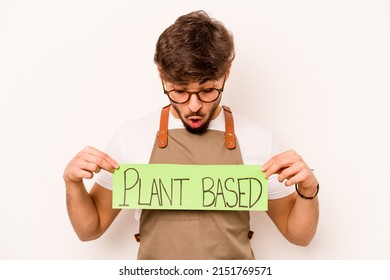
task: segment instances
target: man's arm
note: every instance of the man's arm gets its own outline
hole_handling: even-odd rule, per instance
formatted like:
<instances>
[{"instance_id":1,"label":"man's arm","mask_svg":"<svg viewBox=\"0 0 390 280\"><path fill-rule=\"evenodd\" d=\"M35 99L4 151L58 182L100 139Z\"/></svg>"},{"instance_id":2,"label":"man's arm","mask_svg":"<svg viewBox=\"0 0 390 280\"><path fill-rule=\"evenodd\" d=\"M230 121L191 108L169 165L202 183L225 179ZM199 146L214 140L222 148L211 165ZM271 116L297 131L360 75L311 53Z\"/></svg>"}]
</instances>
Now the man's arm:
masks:
<instances>
[{"instance_id":1,"label":"man's arm","mask_svg":"<svg viewBox=\"0 0 390 280\"><path fill-rule=\"evenodd\" d=\"M65 169L63 177L66 185L66 198L69 217L74 229L80 240L85 241L96 239L104 233L121 210L116 209L112 209L112 191L106 189L95 183L88 194L82 179L90 179L102 169L112 172L120 166L115 161L106 154L92 147L86 147L71 160Z\"/></svg>"},{"instance_id":2,"label":"man's arm","mask_svg":"<svg viewBox=\"0 0 390 280\"><path fill-rule=\"evenodd\" d=\"M308 199L303 198L295 193L284 198L273 200L269 200L268 209L267 213L284 237L292 243L297 245L306 246L310 243L316 232L319 216L319 205L318 198ZM298 184L299 191L303 196L312 197L316 195L317 191L318 182L312 171L295 151L288 151L275 156L270 160L264 164L262 170L265 171L266 178L274 174L279 174L278 180L281 182L285 181L285 186L291 186Z\"/></svg>"}]
</instances>

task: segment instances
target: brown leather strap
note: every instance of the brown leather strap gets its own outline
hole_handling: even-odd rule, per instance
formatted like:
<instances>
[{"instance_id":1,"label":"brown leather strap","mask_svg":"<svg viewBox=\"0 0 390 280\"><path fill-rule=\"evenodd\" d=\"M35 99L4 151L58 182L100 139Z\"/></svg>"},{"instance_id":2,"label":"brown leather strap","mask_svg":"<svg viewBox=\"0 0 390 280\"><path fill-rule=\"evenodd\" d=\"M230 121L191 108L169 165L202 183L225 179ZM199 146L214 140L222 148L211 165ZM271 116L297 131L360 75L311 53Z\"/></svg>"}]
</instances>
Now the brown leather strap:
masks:
<instances>
[{"instance_id":1,"label":"brown leather strap","mask_svg":"<svg viewBox=\"0 0 390 280\"><path fill-rule=\"evenodd\" d=\"M234 125L233 116L231 111L229 107L225 106L222 106L224 110L225 120L225 144L227 149L235 149L236 147L236 141L234 129Z\"/></svg>"},{"instance_id":2,"label":"brown leather strap","mask_svg":"<svg viewBox=\"0 0 390 280\"><path fill-rule=\"evenodd\" d=\"M164 148L167 146L168 142L168 121L169 117L170 105L164 106L161 112L160 125L160 126L158 134L158 144L159 148Z\"/></svg>"}]
</instances>

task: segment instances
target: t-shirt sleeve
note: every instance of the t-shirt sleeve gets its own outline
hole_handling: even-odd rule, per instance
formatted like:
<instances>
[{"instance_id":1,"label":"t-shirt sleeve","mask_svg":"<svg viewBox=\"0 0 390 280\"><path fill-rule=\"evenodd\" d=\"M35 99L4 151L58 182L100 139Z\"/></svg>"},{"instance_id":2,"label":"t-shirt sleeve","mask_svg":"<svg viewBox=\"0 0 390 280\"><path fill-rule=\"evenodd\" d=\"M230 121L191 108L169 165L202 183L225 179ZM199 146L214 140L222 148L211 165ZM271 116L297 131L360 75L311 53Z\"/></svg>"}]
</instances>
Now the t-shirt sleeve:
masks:
<instances>
[{"instance_id":1,"label":"t-shirt sleeve","mask_svg":"<svg viewBox=\"0 0 390 280\"><path fill-rule=\"evenodd\" d=\"M279 182L278 178L278 174L274 174L268 178L268 199L273 200L273 199L277 199L285 197L295 192L295 190L294 186L286 186L283 182ZM280 149L277 143L276 144L273 138L272 140L271 157L280 153L281 153Z\"/></svg>"},{"instance_id":2,"label":"t-shirt sleeve","mask_svg":"<svg viewBox=\"0 0 390 280\"><path fill-rule=\"evenodd\" d=\"M239 143L244 164L262 164L271 159L271 157L280 153L281 151L278 145L275 141L272 133L268 127L254 122L247 118L239 114L235 114L236 133ZM287 187L285 184L278 181L278 175L273 175L268 178L268 199L277 199L285 197L296 191L294 187Z\"/></svg>"},{"instance_id":3,"label":"t-shirt sleeve","mask_svg":"<svg viewBox=\"0 0 390 280\"><path fill-rule=\"evenodd\" d=\"M149 161L150 154L153 147L156 136L156 130L159 126L160 110L158 110L138 119L124 121L118 128L108 143L105 152L116 161L120 164L130 163L137 164L147 164ZM112 174L103 170L96 177L96 183L112 191Z\"/></svg>"}]
</instances>

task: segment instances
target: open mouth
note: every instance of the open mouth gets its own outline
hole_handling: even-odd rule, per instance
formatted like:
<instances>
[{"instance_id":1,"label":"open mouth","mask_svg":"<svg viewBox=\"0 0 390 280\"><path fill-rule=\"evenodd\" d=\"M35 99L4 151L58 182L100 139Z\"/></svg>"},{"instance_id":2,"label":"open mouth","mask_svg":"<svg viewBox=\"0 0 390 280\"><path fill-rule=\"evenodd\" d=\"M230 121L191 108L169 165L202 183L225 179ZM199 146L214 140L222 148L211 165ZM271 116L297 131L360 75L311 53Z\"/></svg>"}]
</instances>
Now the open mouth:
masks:
<instances>
[{"instance_id":1,"label":"open mouth","mask_svg":"<svg viewBox=\"0 0 390 280\"><path fill-rule=\"evenodd\" d=\"M201 125L202 117L197 116L193 116L188 118L189 124L192 128L199 128Z\"/></svg>"}]
</instances>

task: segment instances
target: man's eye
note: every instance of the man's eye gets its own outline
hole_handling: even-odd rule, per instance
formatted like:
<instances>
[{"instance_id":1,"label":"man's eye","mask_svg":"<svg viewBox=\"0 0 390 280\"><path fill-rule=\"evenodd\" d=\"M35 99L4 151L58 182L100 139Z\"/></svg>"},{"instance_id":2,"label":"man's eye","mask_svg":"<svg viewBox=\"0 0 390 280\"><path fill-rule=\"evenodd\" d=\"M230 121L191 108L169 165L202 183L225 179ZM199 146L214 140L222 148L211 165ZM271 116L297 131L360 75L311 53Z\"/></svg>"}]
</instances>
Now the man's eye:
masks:
<instances>
[{"instance_id":1,"label":"man's eye","mask_svg":"<svg viewBox=\"0 0 390 280\"><path fill-rule=\"evenodd\" d=\"M206 88L208 89L203 89L202 92L205 93L210 93L215 89L211 88Z\"/></svg>"}]
</instances>

